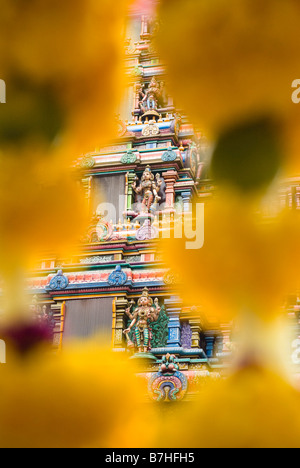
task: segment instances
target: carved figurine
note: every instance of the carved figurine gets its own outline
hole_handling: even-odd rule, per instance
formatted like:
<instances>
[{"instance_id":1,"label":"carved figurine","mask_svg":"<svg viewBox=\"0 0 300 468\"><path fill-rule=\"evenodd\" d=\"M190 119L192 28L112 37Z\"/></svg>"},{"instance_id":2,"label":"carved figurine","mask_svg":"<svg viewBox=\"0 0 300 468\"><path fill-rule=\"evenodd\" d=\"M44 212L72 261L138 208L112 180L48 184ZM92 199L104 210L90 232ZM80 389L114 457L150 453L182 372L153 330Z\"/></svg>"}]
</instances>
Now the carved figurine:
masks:
<instances>
[{"instance_id":1,"label":"carved figurine","mask_svg":"<svg viewBox=\"0 0 300 468\"><path fill-rule=\"evenodd\" d=\"M155 177L151 170L150 166L147 166L142 176L140 185L137 188L137 184L138 178L136 178L132 185L133 190L138 194L141 194L143 197L142 206L143 204L143 211L149 212L153 205L157 204L161 199L158 194L163 181L158 173ZM156 179L156 181L153 180Z\"/></svg>"},{"instance_id":2,"label":"carved figurine","mask_svg":"<svg viewBox=\"0 0 300 468\"><path fill-rule=\"evenodd\" d=\"M152 110L157 111L158 107L158 101L161 96L162 90L161 86L158 83L155 78L156 77L153 77L147 89L144 91L142 86L138 89L140 102L139 100L139 106L142 112L145 113Z\"/></svg>"},{"instance_id":3,"label":"carved figurine","mask_svg":"<svg viewBox=\"0 0 300 468\"><path fill-rule=\"evenodd\" d=\"M135 330L134 330L136 341L137 348L140 353L147 353L150 348L150 337L149 324L158 320L161 309L158 304L158 299L155 299L154 304L152 299L149 295L149 291L146 287L138 301L138 307L131 314L131 309L134 303L135 302L130 302L130 307L126 310L126 314L127 314L131 321L129 328L124 331L124 333L127 338L129 348L134 346L133 342L129 339L129 334L135 325Z\"/></svg>"},{"instance_id":4,"label":"carved figurine","mask_svg":"<svg viewBox=\"0 0 300 468\"><path fill-rule=\"evenodd\" d=\"M174 374L175 372L179 370L179 366L178 366L176 357L175 355L171 355L168 353L162 357L162 363L160 368L160 372L163 374L170 375Z\"/></svg>"}]
</instances>

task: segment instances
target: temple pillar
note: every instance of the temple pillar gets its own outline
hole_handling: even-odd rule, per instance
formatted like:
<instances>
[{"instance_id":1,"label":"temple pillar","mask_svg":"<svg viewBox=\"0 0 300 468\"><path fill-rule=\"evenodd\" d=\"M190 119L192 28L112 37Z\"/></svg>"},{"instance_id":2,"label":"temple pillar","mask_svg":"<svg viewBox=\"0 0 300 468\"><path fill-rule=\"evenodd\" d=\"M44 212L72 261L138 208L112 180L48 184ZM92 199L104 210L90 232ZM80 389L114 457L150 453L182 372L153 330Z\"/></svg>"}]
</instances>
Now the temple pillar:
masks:
<instances>
[{"instance_id":1,"label":"temple pillar","mask_svg":"<svg viewBox=\"0 0 300 468\"><path fill-rule=\"evenodd\" d=\"M231 349L232 345L231 341L232 325L231 323L224 323L226 324L221 324L220 327L222 338L222 347L220 351L222 353L228 353Z\"/></svg>"},{"instance_id":2,"label":"temple pillar","mask_svg":"<svg viewBox=\"0 0 300 468\"><path fill-rule=\"evenodd\" d=\"M192 333L192 348L201 348L201 330L202 332L201 324L200 320L196 319L190 319L190 325Z\"/></svg>"},{"instance_id":3,"label":"temple pillar","mask_svg":"<svg viewBox=\"0 0 300 468\"><path fill-rule=\"evenodd\" d=\"M126 327L126 315L125 311L128 306L128 299L124 296L122 297L117 297L113 302L113 329L112 342L113 348L125 348L125 340L123 332Z\"/></svg>"},{"instance_id":4,"label":"temple pillar","mask_svg":"<svg viewBox=\"0 0 300 468\"><path fill-rule=\"evenodd\" d=\"M177 171L173 170L171 170L164 173L163 176L166 186L165 192L166 196L166 204L165 202L166 207L165 211L169 211L172 212L174 211L175 195L175 188L174 186L179 177Z\"/></svg>"},{"instance_id":5,"label":"temple pillar","mask_svg":"<svg viewBox=\"0 0 300 468\"><path fill-rule=\"evenodd\" d=\"M190 212L191 210L190 204L191 204L192 191L190 189L189 191L185 191L181 193L181 195L183 202L183 209L184 213Z\"/></svg>"},{"instance_id":6,"label":"temple pillar","mask_svg":"<svg viewBox=\"0 0 300 468\"><path fill-rule=\"evenodd\" d=\"M181 312L181 306L177 297L173 297L165 301L166 309L169 318L168 329L168 338L167 347L181 347L181 326L179 317Z\"/></svg>"},{"instance_id":7,"label":"temple pillar","mask_svg":"<svg viewBox=\"0 0 300 468\"><path fill-rule=\"evenodd\" d=\"M206 354L208 358L212 358L214 354L215 337L214 335L210 335L205 337L206 345Z\"/></svg>"},{"instance_id":8,"label":"temple pillar","mask_svg":"<svg viewBox=\"0 0 300 468\"><path fill-rule=\"evenodd\" d=\"M142 89L142 86L140 82L136 82L134 85L134 94L135 96L133 110L133 115L140 111L139 103L140 101L140 93ZM136 65L138 66L138 62Z\"/></svg>"},{"instance_id":9,"label":"temple pillar","mask_svg":"<svg viewBox=\"0 0 300 468\"><path fill-rule=\"evenodd\" d=\"M142 41L145 40L149 39L150 37L149 16L143 15L142 18L141 33L140 37Z\"/></svg>"},{"instance_id":10,"label":"temple pillar","mask_svg":"<svg viewBox=\"0 0 300 468\"><path fill-rule=\"evenodd\" d=\"M83 178L82 179L82 184L84 192L85 198L87 201L88 210L90 211L91 209L91 203L92 185L92 180L93 180L92 176L87 177Z\"/></svg>"},{"instance_id":11,"label":"temple pillar","mask_svg":"<svg viewBox=\"0 0 300 468\"><path fill-rule=\"evenodd\" d=\"M58 301L53 304L51 304L51 312L53 313L53 317L55 321L55 326L53 332L54 332L53 337L53 343L54 347L60 349L62 345L63 335L64 330L65 312L65 305L66 305L65 301Z\"/></svg>"},{"instance_id":12,"label":"temple pillar","mask_svg":"<svg viewBox=\"0 0 300 468\"><path fill-rule=\"evenodd\" d=\"M127 194L126 207L128 211L132 210L133 193L134 193L132 186L133 183L136 177L136 174L133 172L128 172L126 175L126 183L127 185L126 190Z\"/></svg>"}]
</instances>

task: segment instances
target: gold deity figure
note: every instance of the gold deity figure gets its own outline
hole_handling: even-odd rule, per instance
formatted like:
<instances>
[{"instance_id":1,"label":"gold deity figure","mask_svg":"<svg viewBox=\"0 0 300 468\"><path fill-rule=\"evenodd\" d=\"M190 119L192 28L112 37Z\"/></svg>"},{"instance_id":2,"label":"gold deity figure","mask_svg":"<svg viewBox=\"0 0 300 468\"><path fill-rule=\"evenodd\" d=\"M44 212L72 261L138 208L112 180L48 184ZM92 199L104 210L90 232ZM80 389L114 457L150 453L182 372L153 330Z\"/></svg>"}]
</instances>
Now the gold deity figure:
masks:
<instances>
[{"instance_id":1,"label":"gold deity figure","mask_svg":"<svg viewBox=\"0 0 300 468\"><path fill-rule=\"evenodd\" d=\"M132 185L133 190L138 194L141 194L143 198L142 203L143 209L142 211L146 212L150 212L151 208L161 200L161 198L158 194L161 186L163 182L158 173L155 177L151 170L150 166L147 166L142 176L140 185L137 188L137 184L138 178L136 178Z\"/></svg>"},{"instance_id":2,"label":"gold deity figure","mask_svg":"<svg viewBox=\"0 0 300 468\"><path fill-rule=\"evenodd\" d=\"M130 326L124 331L129 347L134 347L133 342L129 339L129 334L135 325L134 335L135 334L137 348L139 353L147 353L150 349L150 335L149 324L158 320L161 309L158 304L158 298L153 302L152 298L149 296L149 292L146 287L138 301L138 305L136 309L131 314L131 309L134 303L132 301L130 306L126 311L126 313L131 320Z\"/></svg>"}]
</instances>

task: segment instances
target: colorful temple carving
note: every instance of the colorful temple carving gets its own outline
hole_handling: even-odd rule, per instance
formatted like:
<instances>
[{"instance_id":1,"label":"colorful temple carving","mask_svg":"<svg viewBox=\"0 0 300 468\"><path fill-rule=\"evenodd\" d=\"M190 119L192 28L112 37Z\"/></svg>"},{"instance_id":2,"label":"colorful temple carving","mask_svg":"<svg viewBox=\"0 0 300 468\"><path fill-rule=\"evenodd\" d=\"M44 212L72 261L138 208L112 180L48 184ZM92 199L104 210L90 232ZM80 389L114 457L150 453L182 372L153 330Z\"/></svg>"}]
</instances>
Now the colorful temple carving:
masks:
<instances>
[{"instance_id":1,"label":"colorful temple carving","mask_svg":"<svg viewBox=\"0 0 300 468\"><path fill-rule=\"evenodd\" d=\"M117 140L111 146L97 150L81 158L78 163L84 194L90 207L91 223L82 241L81 253L71 258L45 258L33 273L28 286L30 292L38 301L38 314L41 320L49 320L53 329L54 348L60 348L71 339L86 339L100 334L107 336L114 350L128 353L129 358L137 354L146 354L144 369L150 397L156 401L173 401L191 397L208 377L222 374L231 351L231 325L226 323L208 323L204 311L184 306L176 290L177 277L162 264L157 245L159 236L178 213L188 213L192 198L204 203L214 194L214 187L209 175L207 160L207 143L205 137L187 121L186 116L178 111L165 86L165 71L157 57L150 38L156 23L150 18L134 16L128 31L131 35L126 42L126 62L129 84L124 105L116 122L119 131ZM279 200L294 209L300 209L300 180L291 180L283 184ZM296 296L290 299L289 312L296 337L293 346L295 365L299 365L300 306Z\"/></svg>"},{"instance_id":2,"label":"colorful temple carving","mask_svg":"<svg viewBox=\"0 0 300 468\"><path fill-rule=\"evenodd\" d=\"M155 300L155 306L153 306L153 300L149 296L148 288L145 288L140 298L139 298L137 307L131 312L131 306L135 303L131 301L130 307L125 311L130 320L129 326L124 332L127 339L127 346L133 348L135 347L140 353L148 353L151 349L152 334L151 323L153 322L157 322L161 311L161 309L158 304L158 299ZM134 336L133 341L129 336L129 332L133 332Z\"/></svg>"}]
</instances>

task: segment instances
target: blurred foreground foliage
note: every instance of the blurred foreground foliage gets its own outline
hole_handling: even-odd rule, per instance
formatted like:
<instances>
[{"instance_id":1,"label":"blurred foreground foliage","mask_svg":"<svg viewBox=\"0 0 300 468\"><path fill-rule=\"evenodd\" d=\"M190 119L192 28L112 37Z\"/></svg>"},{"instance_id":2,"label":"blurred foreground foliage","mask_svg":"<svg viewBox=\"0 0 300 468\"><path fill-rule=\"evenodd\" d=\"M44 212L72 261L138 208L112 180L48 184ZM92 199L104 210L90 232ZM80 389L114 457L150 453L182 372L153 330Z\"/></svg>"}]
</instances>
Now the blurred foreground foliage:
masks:
<instances>
[{"instance_id":1,"label":"blurred foreground foliage","mask_svg":"<svg viewBox=\"0 0 300 468\"><path fill-rule=\"evenodd\" d=\"M185 301L203 305L207 313L223 321L240 321L241 326L237 331L240 347L228 378L209 383L194 401L165 409L145 403L146 386L136 377L141 371L123 356L89 345L75 344L54 357L47 347L33 347L31 353L10 355L10 363L0 368L0 447L298 447L300 438L300 410L299 391L292 386L277 359L280 340L270 339L269 331L283 311L284 297L299 287L299 213L281 212L272 219L263 219L258 208L264 195L279 174L299 175L299 118L291 102L291 84L298 72L300 2L296 0L230 0L161 0L159 11L160 29L157 46L167 66L168 79L175 98L215 144L211 168L218 186L218 195L206 210L204 248L196 252L185 249L185 239L170 241L163 248L166 261L183 279L181 292ZM76 241L85 224L86 214L75 178L69 168L75 157L105 142L113 134L115 105L122 91L124 80L122 71L125 7L124 1L73 0L61 3L56 0L0 0L0 68L7 83L7 104L0 109L0 274L7 280L8 301L7 314L20 309L22 302L14 298L23 292L15 278L37 258L41 250L53 248L66 252Z\"/></svg>"}]
</instances>

